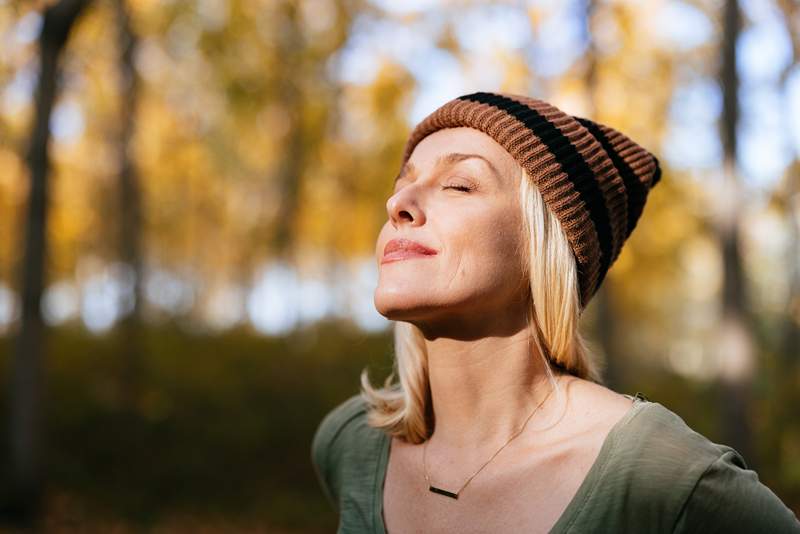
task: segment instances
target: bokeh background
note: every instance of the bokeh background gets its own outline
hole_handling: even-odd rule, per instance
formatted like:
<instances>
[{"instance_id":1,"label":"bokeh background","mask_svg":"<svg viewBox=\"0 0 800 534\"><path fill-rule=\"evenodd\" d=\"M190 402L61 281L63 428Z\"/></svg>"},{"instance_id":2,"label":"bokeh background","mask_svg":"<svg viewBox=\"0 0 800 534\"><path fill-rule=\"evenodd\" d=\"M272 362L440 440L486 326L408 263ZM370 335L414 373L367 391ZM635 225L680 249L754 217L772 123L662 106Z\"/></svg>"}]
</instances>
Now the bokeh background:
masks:
<instances>
[{"instance_id":1,"label":"bokeh background","mask_svg":"<svg viewBox=\"0 0 800 534\"><path fill-rule=\"evenodd\" d=\"M374 310L372 298L377 276L374 246L409 129L443 102L467 92L499 90L527 94L619 129L659 156L665 175L649 197L643 217L584 315L582 326L603 362L609 388L659 401L713 441L733 445L784 503L800 515L800 412L800 7L793 0L549 0L496 2L403 0L65 0L46 2L0 0L0 452L0 517L5 528L36 524L54 532L334 532L338 519L318 487L310 462L310 438L323 415L358 389L358 372L365 367L376 384L388 375L392 365L391 324Z\"/></svg>"}]
</instances>

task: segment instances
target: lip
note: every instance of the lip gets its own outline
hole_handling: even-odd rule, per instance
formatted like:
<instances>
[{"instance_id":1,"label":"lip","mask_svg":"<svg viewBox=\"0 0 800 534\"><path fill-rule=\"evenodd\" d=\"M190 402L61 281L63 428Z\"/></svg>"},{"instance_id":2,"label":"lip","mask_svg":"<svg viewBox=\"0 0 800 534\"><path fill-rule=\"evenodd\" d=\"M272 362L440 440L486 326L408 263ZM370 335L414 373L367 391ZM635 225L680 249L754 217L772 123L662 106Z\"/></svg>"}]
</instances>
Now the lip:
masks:
<instances>
[{"instance_id":1,"label":"lip","mask_svg":"<svg viewBox=\"0 0 800 534\"><path fill-rule=\"evenodd\" d=\"M384 254L381 263L385 263L412 258L416 258L436 255L437 251L412 240L402 238L389 240L384 249Z\"/></svg>"}]
</instances>

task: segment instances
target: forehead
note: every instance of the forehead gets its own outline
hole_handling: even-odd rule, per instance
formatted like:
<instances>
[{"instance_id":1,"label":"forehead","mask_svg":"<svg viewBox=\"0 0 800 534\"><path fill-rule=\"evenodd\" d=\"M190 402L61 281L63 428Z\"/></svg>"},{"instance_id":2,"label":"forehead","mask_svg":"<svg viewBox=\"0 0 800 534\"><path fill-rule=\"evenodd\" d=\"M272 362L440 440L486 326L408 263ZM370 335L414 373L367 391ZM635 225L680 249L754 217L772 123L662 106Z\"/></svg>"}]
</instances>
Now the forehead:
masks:
<instances>
[{"instance_id":1,"label":"forehead","mask_svg":"<svg viewBox=\"0 0 800 534\"><path fill-rule=\"evenodd\" d=\"M467 127L457 127L438 130L423 138L415 147L409 159L416 168L432 167L440 156L444 154L454 152L479 154L491 162L502 174L507 175L514 164L514 160L508 152L490 136L476 129Z\"/></svg>"},{"instance_id":2,"label":"forehead","mask_svg":"<svg viewBox=\"0 0 800 534\"><path fill-rule=\"evenodd\" d=\"M452 165L467 160L475 162L481 161L500 177L511 177L516 161L504 148L488 135L476 129L467 127L457 127L438 130L423 138L415 147L400 174L401 176L410 171L420 171L424 169L433 169L438 166Z\"/></svg>"}]
</instances>

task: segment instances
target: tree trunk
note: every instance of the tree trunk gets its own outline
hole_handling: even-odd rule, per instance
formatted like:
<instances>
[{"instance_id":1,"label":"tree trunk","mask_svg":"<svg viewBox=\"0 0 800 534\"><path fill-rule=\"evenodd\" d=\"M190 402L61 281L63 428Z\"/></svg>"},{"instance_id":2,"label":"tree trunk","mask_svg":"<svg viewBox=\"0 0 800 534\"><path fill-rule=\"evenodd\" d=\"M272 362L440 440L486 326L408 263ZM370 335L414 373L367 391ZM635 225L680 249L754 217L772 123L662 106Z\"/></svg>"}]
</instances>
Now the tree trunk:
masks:
<instances>
[{"instance_id":1,"label":"tree trunk","mask_svg":"<svg viewBox=\"0 0 800 534\"><path fill-rule=\"evenodd\" d=\"M58 90L59 60L73 25L87 4L88 0L62 0L45 10L42 29L38 40L40 66L31 136L26 157L30 175L30 184L25 226L23 262L21 266L21 324L16 340L9 385L10 486L3 516L18 525L31 525L37 520L40 512L43 486L42 448L44 394L43 349L45 332L41 311L41 301L47 252L46 230L48 194L50 118Z\"/></svg>"},{"instance_id":2,"label":"tree trunk","mask_svg":"<svg viewBox=\"0 0 800 534\"><path fill-rule=\"evenodd\" d=\"M274 234L276 257L290 259L295 237L294 227L299 201L300 183L305 157L303 127L303 97L300 92L302 84L302 52L304 44L298 18L297 7L294 3L288 3L284 6L285 19L279 42L282 56L286 62L285 69L289 76L282 81L279 90L279 97L289 116L290 126L286 137L285 146L278 176L280 187L281 200L275 220L276 225Z\"/></svg>"},{"instance_id":3,"label":"tree trunk","mask_svg":"<svg viewBox=\"0 0 800 534\"><path fill-rule=\"evenodd\" d=\"M125 0L115 0L114 4L119 54L120 129L117 143L119 210L120 215L118 241L120 258L127 267L131 285L131 293L123 293L120 304L123 315L120 327L120 355L122 359L121 388L121 404L124 409L135 412L140 399L143 376L141 321L143 266L141 245L142 227L142 197L138 174L130 153L131 142L134 132L139 82L134 63L134 58L138 40L131 26L129 13Z\"/></svg>"},{"instance_id":4,"label":"tree trunk","mask_svg":"<svg viewBox=\"0 0 800 534\"><path fill-rule=\"evenodd\" d=\"M748 316L748 301L745 291L746 285L739 246L740 235L738 221L743 193L736 166L737 141L736 131L739 117L738 98L739 81L736 69L736 47L741 25L741 14L737 0L726 0L724 6L721 68L720 81L723 93L723 111L721 127L724 158L723 165L723 182L720 187L718 216L714 226L722 252L723 272L723 286L721 298L720 328L716 346L720 367L720 388L722 412L722 439L741 453L750 468L756 469L757 460L753 446L750 414L751 398L751 386L755 364L755 352L750 320Z\"/></svg>"}]
</instances>

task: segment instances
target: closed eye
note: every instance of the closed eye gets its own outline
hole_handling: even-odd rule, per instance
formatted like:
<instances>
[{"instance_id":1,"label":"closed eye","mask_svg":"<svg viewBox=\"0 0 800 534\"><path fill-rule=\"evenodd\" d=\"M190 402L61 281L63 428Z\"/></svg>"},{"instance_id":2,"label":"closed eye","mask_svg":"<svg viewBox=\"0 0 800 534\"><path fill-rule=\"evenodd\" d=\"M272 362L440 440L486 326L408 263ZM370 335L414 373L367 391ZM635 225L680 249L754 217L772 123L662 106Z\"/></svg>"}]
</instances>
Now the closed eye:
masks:
<instances>
[{"instance_id":1,"label":"closed eye","mask_svg":"<svg viewBox=\"0 0 800 534\"><path fill-rule=\"evenodd\" d=\"M448 185L443 187L443 189L454 189L465 192L470 192L474 189L473 188L468 186L462 185Z\"/></svg>"}]
</instances>

